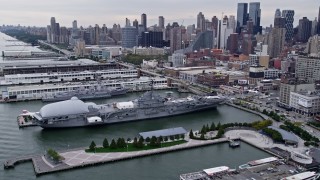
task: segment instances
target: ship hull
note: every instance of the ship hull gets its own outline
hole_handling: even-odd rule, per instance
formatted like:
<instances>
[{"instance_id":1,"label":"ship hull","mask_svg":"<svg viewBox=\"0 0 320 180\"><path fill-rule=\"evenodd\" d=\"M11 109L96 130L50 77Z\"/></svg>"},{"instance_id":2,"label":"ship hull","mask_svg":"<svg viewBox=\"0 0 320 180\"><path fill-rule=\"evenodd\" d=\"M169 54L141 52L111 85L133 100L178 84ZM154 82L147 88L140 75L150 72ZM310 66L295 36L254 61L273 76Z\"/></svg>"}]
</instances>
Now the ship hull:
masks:
<instances>
[{"instance_id":1,"label":"ship hull","mask_svg":"<svg viewBox=\"0 0 320 180\"><path fill-rule=\"evenodd\" d=\"M117 114L122 114L127 112L121 111L120 111L116 113L110 117L107 117L104 115L99 116L101 117L103 121L101 122L88 123L85 117L81 117L70 119L64 121L52 123L52 124L48 123L44 124L40 122L38 123L41 127L45 129L68 128L82 127L95 126L100 126L109 124L122 123L134 121L148 120L153 119L160 118L169 117L202 111L203 111L216 108L218 104L213 104L209 105L201 105L197 107L193 107L189 109L185 109L181 108L181 110L171 111L170 108L172 107L161 107L156 110L160 109L160 111L155 112L151 112L147 114L145 113L150 109L136 109L135 112L130 111L127 116L117 116Z\"/></svg>"}]
</instances>

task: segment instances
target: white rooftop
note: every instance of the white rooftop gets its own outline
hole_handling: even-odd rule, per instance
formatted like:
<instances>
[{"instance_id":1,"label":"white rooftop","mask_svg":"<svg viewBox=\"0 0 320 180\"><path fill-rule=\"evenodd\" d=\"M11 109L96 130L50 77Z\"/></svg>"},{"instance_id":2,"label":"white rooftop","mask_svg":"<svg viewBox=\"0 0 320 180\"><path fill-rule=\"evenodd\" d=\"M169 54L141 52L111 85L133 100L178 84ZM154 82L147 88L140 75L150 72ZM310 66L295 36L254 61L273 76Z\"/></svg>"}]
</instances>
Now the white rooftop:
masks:
<instances>
[{"instance_id":1,"label":"white rooftop","mask_svg":"<svg viewBox=\"0 0 320 180\"><path fill-rule=\"evenodd\" d=\"M252 161L251 160L248 164L253 166L267 163L271 162L276 161L279 159L275 157L269 157L267 158L261 159Z\"/></svg>"},{"instance_id":2,"label":"white rooftop","mask_svg":"<svg viewBox=\"0 0 320 180\"><path fill-rule=\"evenodd\" d=\"M316 173L311 171L307 171L307 172L300 173L295 175L280 179L283 180L303 180L307 179L316 175Z\"/></svg>"},{"instance_id":3,"label":"white rooftop","mask_svg":"<svg viewBox=\"0 0 320 180\"><path fill-rule=\"evenodd\" d=\"M208 175L211 176L217 173L223 172L229 170L229 167L225 166L222 166L213 168L207 169L202 170Z\"/></svg>"}]
</instances>

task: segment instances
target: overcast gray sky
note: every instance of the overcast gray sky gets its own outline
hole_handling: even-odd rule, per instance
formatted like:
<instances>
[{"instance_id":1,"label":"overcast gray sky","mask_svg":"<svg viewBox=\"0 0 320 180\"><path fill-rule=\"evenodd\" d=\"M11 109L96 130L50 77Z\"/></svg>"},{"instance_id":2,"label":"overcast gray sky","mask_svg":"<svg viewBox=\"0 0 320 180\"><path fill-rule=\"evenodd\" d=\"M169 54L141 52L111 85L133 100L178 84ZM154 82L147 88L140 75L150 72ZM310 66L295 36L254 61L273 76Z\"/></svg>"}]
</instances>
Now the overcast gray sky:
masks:
<instances>
[{"instance_id":1,"label":"overcast gray sky","mask_svg":"<svg viewBox=\"0 0 320 180\"><path fill-rule=\"evenodd\" d=\"M77 20L79 25L85 26L97 24L101 25L106 24L108 28L113 24L118 23L123 27L126 17L132 21L137 18L140 24L140 15L146 12L148 20L148 26L153 25L158 23L158 16L165 16L165 24L177 21L180 25L184 20L184 25L187 25L196 23L196 17L199 12L203 12L206 18L210 19L215 15L221 17L222 12L226 15L236 15L237 7L237 2L257 2L250 0L246 1L230 0L0 0L0 24L11 24L16 25L18 24L30 26L45 26L50 23L50 17L54 16L61 26L71 27L72 20ZM305 16L312 20L318 16L320 0L261 0L262 18L260 23L264 26L273 24L273 19L274 13L277 8L284 9L291 9L295 10L295 20L294 24L297 25L299 19Z\"/></svg>"}]
</instances>

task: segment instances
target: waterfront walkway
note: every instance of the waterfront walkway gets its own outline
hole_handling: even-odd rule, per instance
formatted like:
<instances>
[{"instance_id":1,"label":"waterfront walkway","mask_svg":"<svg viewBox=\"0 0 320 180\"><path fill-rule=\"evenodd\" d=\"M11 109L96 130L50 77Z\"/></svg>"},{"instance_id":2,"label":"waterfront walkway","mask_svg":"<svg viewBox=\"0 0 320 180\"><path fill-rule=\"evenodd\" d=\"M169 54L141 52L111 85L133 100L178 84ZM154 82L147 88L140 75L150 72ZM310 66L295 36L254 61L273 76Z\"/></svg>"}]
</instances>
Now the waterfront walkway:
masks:
<instances>
[{"instance_id":1,"label":"waterfront walkway","mask_svg":"<svg viewBox=\"0 0 320 180\"><path fill-rule=\"evenodd\" d=\"M225 137L223 138L212 140L195 140L186 138L187 142L186 143L173 146L149 150L126 152L98 153L86 153L84 148L79 148L71 150L64 151L60 151L59 154L65 158L61 163L55 164L49 159L42 155L31 155L23 157L13 158L12 160L8 160L4 162L4 168L13 168L15 164L16 164L30 160L33 162L34 168L36 175L44 174L87 166L92 166L98 164L106 163L141 157L170 152L188 149L205 146L221 143L227 142L230 140L234 140L239 139L251 145L260 149L268 152L276 156L280 156L267 150L271 148L276 147L286 150L290 152L294 151L302 153L308 149L303 146L303 142L299 137L299 144L297 148L290 146L286 146L283 144L277 144L273 142L271 138L261 134L259 132L251 130L230 130L225 133Z\"/></svg>"},{"instance_id":2,"label":"waterfront walkway","mask_svg":"<svg viewBox=\"0 0 320 180\"><path fill-rule=\"evenodd\" d=\"M260 132L249 130L230 130L232 131L228 131L225 133L225 137L232 139L236 139L240 138L242 141L246 142L251 145L264 150L276 147L286 150L290 152L294 151L302 153L309 149L308 148L304 146L304 141L300 138L298 137L299 142L298 143L298 147L288 146L287 146L283 144L274 143L272 139L265 135L258 133Z\"/></svg>"},{"instance_id":3,"label":"waterfront walkway","mask_svg":"<svg viewBox=\"0 0 320 180\"><path fill-rule=\"evenodd\" d=\"M84 149L78 149L61 152L59 154L65 158L61 163L55 164L48 160L42 155L37 155L27 156L19 158L15 158L8 160L4 162L4 168L13 168L15 164L16 164L30 160L33 162L34 168L36 175L46 174L49 173L87 166L123 160L147 156L164 153L205 146L221 143L228 142L228 138L223 138L212 140L203 141L201 140L193 140L188 138L186 143L173 146L149 150L126 152L104 153L86 153Z\"/></svg>"}]
</instances>

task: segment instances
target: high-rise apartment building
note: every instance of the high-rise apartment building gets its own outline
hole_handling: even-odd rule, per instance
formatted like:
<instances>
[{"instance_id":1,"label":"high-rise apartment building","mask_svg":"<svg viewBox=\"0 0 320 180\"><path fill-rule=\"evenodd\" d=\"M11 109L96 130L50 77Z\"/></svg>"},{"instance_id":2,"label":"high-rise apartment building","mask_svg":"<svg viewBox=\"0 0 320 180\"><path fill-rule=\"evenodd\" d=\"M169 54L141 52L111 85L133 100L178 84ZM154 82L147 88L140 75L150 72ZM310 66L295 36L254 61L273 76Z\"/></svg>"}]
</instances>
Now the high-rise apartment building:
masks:
<instances>
[{"instance_id":1,"label":"high-rise apartment building","mask_svg":"<svg viewBox=\"0 0 320 180\"><path fill-rule=\"evenodd\" d=\"M181 27L175 27L170 30L170 47L171 53L172 53L177 50L182 49L182 31Z\"/></svg>"},{"instance_id":2,"label":"high-rise apartment building","mask_svg":"<svg viewBox=\"0 0 320 180\"><path fill-rule=\"evenodd\" d=\"M228 37L227 44L227 50L229 50L230 54L233 54L237 52L238 50L238 33L233 33Z\"/></svg>"},{"instance_id":3,"label":"high-rise apartment building","mask_svg":"<svg viewBox=\"0 0 320 180\"><path fill-rule=\"evenodd\" d=\"M275 14L275 18L280 17L281 17L281 13L280 9L276 9Z\"/></svg>"},{"instance_id":4,"label":"high-rise apartment building","mask_svg":"<svg viewBox=\"0 0 320 180\"><path fill-rule=\"evenodd\" d=\"M298 33L298 39L299 41L304 43L308 41L308 40L311 35L312 24L312 20L311 22L307 17L303 17L303 18L299 20Z\"/></svg>"},{"instance_id":5,"label":"high-rise apartment building","mask_svg":"<svg viewBox=\"0 0 320 180\"><path fill-rule=\"evenodd\" d=\"M197 24L196 28L198 29L202 28L200 26L201 17L202 19L203 15L202 12L198 12L200 13L197 15Z\"/></svg>"},{"instance_id":6,"label":"high-rise apartment building","mask_svg":"<svg viewBox=\"0 0 320 180\"><path fill-rule=\"evenodd\" d=\"M255 34L260 33L261 35L262 31L262 27L260 26L261 16L260 2L250 2L249 5L249 20L252 20L254 25L253 32Z\"/></svg>"},{"instance_id":7,"label":"high-rise apartment building","mask_svg":"<svg viewBox=\"0 0 320 180\"><path fill-rule=\"evenodd\" d=\"M128 26L121 28L122 40L122 47L127 48L132 48L137 45L137 39L138 29L137 31L136 27L131 26Z\"/></svg>"},{"instance_id":8,"label":"high-rise apartment building","mask_svg":"<svg viewBox=\"0 0 320 180\"><path fill-rule=\"evenodd\" d=\"M311 34L311 36L313 36L317 34L317 30L318 22L316 17L313 22L312 20Z\"/></svg>"},{"instance_id":9,"label":"high-rise apartment building","mask_svg":"<svg viewBox=\"0 0 320 180\"><path fill-rule=\"evenodd\" d=\"M228 21L228 27L229 29L233 29L233 34L235 32L236 24L235 16L231 15L230 14Z\"/></svg>"},{"instance_id":10,"label":"high-rise apartment building","mask_svg":"<svg viewBox=\"0 0 320 180\"><path fill-rule=\"evenodd\" d=\"M163 16L159 16L159 22L158 26L162 29L164 29L164 26L165 20Z\"/></svg>"},{"instance_id":11,"label":"high-rise apartment building","mask_svg":"<svg viewBox=\"0 0 320 180\"><path fill-rule=\"evenodd\" d=\"M278 17L280 16L276 17L275 16L274 23L274 28L285 28L286 23L286 19L282 17Z\"/></svg>"},{"instance_id":12,"label":"high-rise apartment building","mask_svg":"<svg viewBox=\"0 0 320 180\"><path fill-rule=\"evenodd\" d=\"M282 50L285 42L285 38L286 30L285 28L273 28L269 34L268 33L267 39L268 49L268 53L270 57L274 58L278 57Z\"/></svg>"},{"instance_id":13,"label":"high-rise apartment building","mask_svg":"<svg viewBox=\"0 0 320 180\"><path fill-rule=\"evenodd\" d=\"M94 43L97 45L101 44L100 43L100 32L101 32L100 28L98 24L96 24L94 28Z\"/></svg>"},{"instance_id":14,"label":"high-rise apartment building","mask_svg":"<svg viewBox=\"0 0 320 180\"><path fill-rule=\"evenodd\" d=\"M238 3L237 12L237 33L240 33L243 26L245 26L248 19L247 16L248 18L248 4L246 3Z\"/></svg>"},{"instance_id":15,"label":"high-rise apartment building","mask_svg":"<svg viewBox=\"0 0 320 180\"><path fill-rule=\"evenodd\" d=\"M318 28L317 26L318 30L318 34L320 35L320 6L319 6L318 19Z\"/></svg>"},{"instance_id":16,"label":"high-rise apartment building","mask_svg":"<svg viewBox=\"0 0 320 180\"><path fill-rule=\"evenodd\" d=\"M125 26L131 26L130 20L127 18L125 20Z\"/></svg>"},{"instance_id":17,"label":"high-rise apartment building","mask_svg":"<svg viewBox=\"0 0 320 180\"><path fill-rule=\"evenodd\" d=\"M218 28L219 22L218 18L215 16L213 16L212 19L212 28L215 32L215 37L217 37Z\"/></svg>"},{"instance_id":18,"label":"high-rise apartment building","mask_svg":"<svg viewBox=\"0 0 320 180\"><path fill-rule=\"evenodd\" d=\"M143 26L146 32L147 28L147 15L143 13L141 16L141 23Z\"/></svg>"},{"instance_id":19,"label":"high-rise apartment building","mask_svg":"<svg viewBox=\"0 0 320 180\"><path fill-rule=\"evenodd\" d=\"M49 42L53 43L56 43L56 33L57 35L56 22L55 17L51 17L51 22L50 20L51 24L50 23L51 31L51 39L50 37L51 41Z\"/></svg>"},{"instance_id":20,"label":"high-rise apartment building","mask_svg":"<svg viewBox=\"0 0 320 180\"><path fill-rule=\"evenodd\" d=\"M283 10L282 13L282 17L285 18L286 23L285 26L286 31L285 40L287 41L291 41L293 37L294 29L293 30L294 14L295 14L294 10Z\"/></svg>"}]
</instances>

